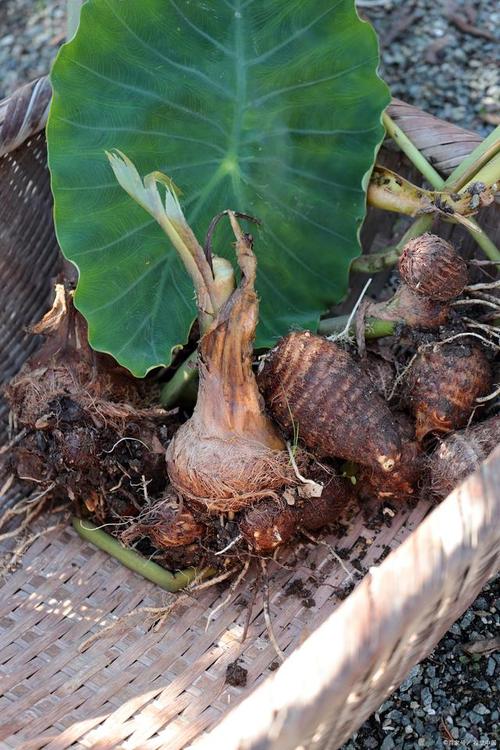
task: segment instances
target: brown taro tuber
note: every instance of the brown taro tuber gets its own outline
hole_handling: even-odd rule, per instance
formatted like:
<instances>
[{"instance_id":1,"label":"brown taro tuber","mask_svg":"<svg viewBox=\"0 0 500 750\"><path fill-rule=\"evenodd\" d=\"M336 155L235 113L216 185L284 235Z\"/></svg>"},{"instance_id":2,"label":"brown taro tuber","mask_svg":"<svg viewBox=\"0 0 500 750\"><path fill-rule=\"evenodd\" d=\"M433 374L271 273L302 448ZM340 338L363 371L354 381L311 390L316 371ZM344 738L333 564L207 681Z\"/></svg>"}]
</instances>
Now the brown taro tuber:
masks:
<instances>
[{"instance_id":1,"label":"brown taro tuber","mask_svg":"<svg viewBox=\"0 0 500 750\"><path fill-rule=\"evenodd\" d=\"M298 513L300 526L310 531L315 531L335 522L348 504L352 502L355 496L353 485L349 479L339 476L330 476L325 484L321 496L317 497L298 500L294 508Z\"/></svg>"},{"instance_id":2,"label":"brown taro tuber","mask_svg":"<svg viewBox=\"0 0 500 750\"><path fill-rule=\"evenodd\" d=\"M448 321L450 313L449 302L460 294L467 284L468 276L466 263L451 244L433 234L425 234L409 241L405 246L399 261L399 266L402 282L392 298L383 302L370 302L366 308L365 314L384 320L402 322L409 326L429 330L437 329Z\"/></svg>"},{"instance_id":3,"label":"brown taro tuber","mask_svg":"<svg viewBox=\"0 0 500 750\"><path fill-rule=\"evenodd\" d=\"M399 434L387 405L375 390L368 377L350 354L337 344L308 332L294 332L283 338L267 357L259 377L259 383L271 415L288 435L297 433L306 446L321 455L346 459L391 472L399 458L401 449Z\"/></svg>"},{"instance_id":4,"label":"brown taro tuber","mask_svg":"<svg viewBox=\"0 0 500 750\"><path fill-rule=\"evenodd\" d=\"M171 497L167 497L162 500L144 508L142 512L130 526L121 534L121 538L124 543L129 544L142 536L148 536L155 547L162 550L191 544L205 535L207 531L206 526L198 521L190 510L186 507L178 507Z\"/></svg>"},{"instance_id":5,"label":"brown taro tuber","mask_svg":"<svg viewBox=\"0 0 500 750\"><path fill-rule=\"evenodd\" d=\"M320 497L301 497L299 490L293 504L289 505L284 501L264 500L245 510L239 525L240 531L245 541L256 551L270 551L291 540L299 530L316 531L337 521L341 513L354 498L354 490L351 481L341 476L328 476L324 484Z\"/></svg>"},{"instance_id":6,"label":"brown taro tuber","mask_svg":"<svg viewBox=\"0 0 500 750\"><path fill-rule=\"evenodd\" d=\"M298 518L293 509L282 500L274 500L268 499L261 501L246 509L239 524L240 532L243 538L251 548L258 552L272 551L279 546L291 540L298 528Z\"/></svg>"},{"instance_id":7,"label":"brown taro tuber","mask_svg":"<svg viewBox=\"0 0 500 750\"><path fill-rule=\"evenodd\" d=\"M393 389L396 377L396 372L393 364L389 361L371 352L366 352L365 356L361 359L360 364L363 370L367 375L376 391L387 401Z\"/></svg>"},{"instance_id":8,"label":"brown taro tuber","mask_svg":"<svg viewBox=\"0 0 500 750\"><path fill-rule=\"evenodd\" d=\"M391 299L381 302L369 302L365 309L365 314L378 319L403 323L411 327L427 330L433 330L446 324L449 318L450 310L448 305L417 294L408 287L402 283Z\"/></svg>"},{"instance_id":9,"label":"brown taro tuber","mask_svg":"<svg viewBox=\"0 0 500 750\"><path fill-rule=\"evenodd\" d=\"M361 497L400 500L415 495L422 480L422 475L425 465L423 452L415 437L415 426L413 420L403 412L395 412L394 418L400 433L402 444L401 458L390 475L379 470L361 466L357 474L358 481L357 486Z\"/></svg>"},{"instance_id":10,"label":"brown taro tuber","mask_svg":"<svg viewBox=\"0 0 500 750\"><path fill-rule=\"evenodd\" d=\"M38 490L50 487L53 495L73 500L77 514L88 509L100 523L137 514L144 499L143 487L147 486L150 495L161 494L166 485L164 466L165 449L159 437L166 436L166 426L171 420L167 412L157 407L149 408L143 382L136 380L109 357L92 351L87 342L86 323L73 306L71 293L67 293L62 285L57 285L55 301L52 308L33 331L46 337L41 347L28 361L6 390L13 418L21 433L3 457L4 468L23 480L36 483Z\"/></svg>"},{"instance_id":11,"label":"brown taro tuber","mask_svg":"<svg viewBox=\"0 0 500 750\"><path fill-rule=\"evenodd\" d=\"M363 466L357 476L359 484L359 492L362 497L375 497L381 499L394 499L399 500L412 496L416 493L422 478L422 471L424 464L424 454L417 442L413 441L403 444L400 461L396 465L394 471L388 474Z\"/></svg>"},{"instance_id":12,"label":"brown taro tuber","mask_svg":"<svg viewBox=\"0 0 500 750\"><path fill-rule=\"evenodd\" d=\"M496 415L470 428L452 434L443 439L438 445L429 460L430 476L430 490L437 496L441 498L446 497L460 482L477 469L500 442L500 415Z\"/></svg>"},{"instance_id":13,"label":"brown taro tuber","mask_svg":"<svg viewBox=\"0 0 500 750\"><path fill-rule=\"evenodd\" d=\"M416 436L419 443L430 433L447 433L465 425L477 406L476 399L487 394L490 390L492 377L490 364L482 349L475 345L452 343L421 348L406 375L406 389L411 409L416 419Z\"/></svg>"},{"instance_id":14,"label":"brown taro tuber","mask_svg":"<svg viewBox=\"0 0 500 750\"><path fill-rule=\"evenodd\" d=\"M426 233L409 241L405 246L399 260L399 269L401 277L408 287L418 294L433 300L444 302L451 300L459 296L468 282L467 263L450 243L436 235Z\"/></svg>"}]
</instances>

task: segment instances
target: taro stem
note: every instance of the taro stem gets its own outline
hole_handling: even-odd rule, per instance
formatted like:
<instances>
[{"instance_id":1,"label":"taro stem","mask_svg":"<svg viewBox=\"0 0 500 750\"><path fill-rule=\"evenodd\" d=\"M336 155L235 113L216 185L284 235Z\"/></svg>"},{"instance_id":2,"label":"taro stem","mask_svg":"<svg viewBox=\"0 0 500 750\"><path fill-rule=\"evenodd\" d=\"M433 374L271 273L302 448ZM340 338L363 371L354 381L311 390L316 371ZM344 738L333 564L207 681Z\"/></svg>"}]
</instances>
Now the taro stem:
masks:
<instances>
[{"instance_id":1,"label":"taro stem","mask_svg":"<svg viewBox=\"0 0 500 750\"><path fill-rule=\"evenodd\" d=\"M199 323L202 331L208 328L219 310L234 289L234 274L231 264L223 258L214 258L214 262L210 264L184 216L177 197L177 189L170 178L158 171L151 172L142 180L135 166L127 156L118 150L106 153L116 178L123 189L143 208L155 219L173 244L193 282L196 291ZM163 204L158 188L158 183L165 187L165 200Z\"/></svg>"},{"instance_id":2,"label":"taro stem","mask_svg":"<svg viewBox=\"0 0 500 750\"><path fill-rule=\"evenodd\" d=\"M449 219L462 216L468 216L478 211L481 206L488 205L493 202L496 183L490 187L478 186L476 190L459 193L453 193L441 191L429 191L415 185L387 168L376 165L373 171L368 188L368 203L375 207L390 211L394 211L412 216L435 212L443 214Z\"/></svg>"},{"instance_id":3,"label":"taro stem","mask_svg":"<svg viewBox=\"0 0 500 750\"><path fill-rule=\"evenodd\" d=\"M132 162L119 152L107 155L120 185L147 211L155 218L172 241L195 285L201 331L199 350L199 381L198 398L192 417L179 428L169 445L167 452L167 467L171 483L181 495L212 513L236 511L260 498L272 496L282 488L297 481L282 441L265 411L252 368L253 341L258 320L258 301L255 289L256 263L251 236L241 231L234 212L227 211L236 239L236 255L241 274L239 286L234 291L229 261L213 258L209 248L205 254L183 216L172 182L159 172L153 172L142 181ZM158 182L166 188L166 198L163 206L157 187Z\"/></svg>"}]
</instances>

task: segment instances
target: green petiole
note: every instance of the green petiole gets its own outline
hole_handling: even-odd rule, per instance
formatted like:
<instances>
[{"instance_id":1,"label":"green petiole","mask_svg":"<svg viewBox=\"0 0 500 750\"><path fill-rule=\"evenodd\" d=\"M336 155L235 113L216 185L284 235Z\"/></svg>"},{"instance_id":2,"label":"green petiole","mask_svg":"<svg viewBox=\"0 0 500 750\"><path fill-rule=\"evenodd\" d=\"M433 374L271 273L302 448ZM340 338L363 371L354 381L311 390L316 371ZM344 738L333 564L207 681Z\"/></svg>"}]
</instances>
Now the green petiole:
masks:
<instances>
[{"instance_id":1,"label":"green petiole","mask_svg":"<svg viewBox=\"0 0 500 750\"><path fill-rule=\"evenodd\" d=\"M114 558L126 567L169 592L175 592L187 586L196 579L201 580L214 575L216 571L211 568L200 570L189 568L173 574L154 562L143 557L134 550L125 546L89 521L80 519L74 517L72 524L78 534L84 539L94 545Z\"/></svg>"}]
</instances>

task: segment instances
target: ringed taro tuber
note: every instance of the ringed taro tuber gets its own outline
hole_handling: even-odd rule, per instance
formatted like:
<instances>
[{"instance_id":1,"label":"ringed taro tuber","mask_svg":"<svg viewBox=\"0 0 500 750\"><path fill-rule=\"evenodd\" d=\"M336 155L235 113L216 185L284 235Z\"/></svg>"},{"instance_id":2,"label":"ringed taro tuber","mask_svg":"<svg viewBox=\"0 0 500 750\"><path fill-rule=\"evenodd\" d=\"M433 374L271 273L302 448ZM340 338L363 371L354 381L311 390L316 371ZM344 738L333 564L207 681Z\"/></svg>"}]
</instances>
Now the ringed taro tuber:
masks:
<instances>
[{"instance_id":1,"label":"ringed taro tuber","mask_svg":"<svg viewBox=\"0 0 500 750\"><path fill-rule=\"evenodd\" d=\"M340 514L355 496L351 482L344 477L330 476L324 484L321 496L304 498L298 496L292 506L283 501L264 500L245 510L240 525L240 532L248 545L257 551L270 551L287 542L302 528L311 531L316 531L338 520Z\"/></svg>"},{"instance_id":2,"label":"ringed taro tuber","mask_svg":"<svg viewBox=\"0 0 500 750\"><path fill-rule=\"evenodd\" d=\"M410 326L430 330L438 328L448 321L450 313L449 302L462 292L468 281L467 265L452 245L439 237L428 233L411 240L406 244L399 260L399 269L402 282L392 298L383 302L370 302L366 308L366 314L383 320L400 321Z\"/></svg>"},{"instance_id":3,"label":"ringed taro tuber","mask_svg":"<svg viewBox=\"0 0 500 750\"><path fill-rule=\"evenodd\" d=\"M357 474L359 492L361 497L385 499L391 498L396 500L414 496L422 480L422 473L425 466L423 451L415 439L415 427L412 419L403 412L395 412L394 418L398 426L403 446L400 460L390 474L385 473L379 470L361 466Z\"/></svg>"},{"instance_id":4,"label":"ringed taro tuber","mask_svg":"<svg viewBox=\"0 0 500 750\"><path fill-rule=\"evenodd\" d=\"M430 476L430 486L432 493L441 498L445 497L464 479L476 470L500 442L500 415L496 415L473 427L452 434L443 439L438 445L429 460Z\"/></svg>"},{"instance_id":5,"label":"ringed taro tuber","mask_svg":"<svg viewBox=\"0 0 500 750\"><path fill-rule=\"evenodd\" d=\"M492 376L490 364L482 349L475 345L449 343L442 345L437 344L432 348L421 348L406 375L406 389L411 409L416 419L416 438L420 443L429 433L447 433L464 426L471 415L476 404L476 399L487 394L491 387Z\"/></svg>"},{"instance_id":6,"label":"ringed taro tuber","mask_svg":"<svg viewBox=\"0 0 500 750\"><path fill-rule=\"evenodd\" d=\"M436 301L446 302L459 296L468 282L468 272L466 262L450 243L436 235L426 233L409 241L405 246L399 260L399 269L401 277L408 287L415 293Z\"/></svg>"},{"instance_id":7,"label":"ringed taro tuber","mask_svg":"<svg viewBox=\"0 0 500 750\"><path fill-rule=\"evenodd\" d=\"M294 507L298 513L300 526L310 531L316 531L338 520L340 514L348 504L352 502L355 496L353 486L350 480L344 477L331 476L325 484L320 497L311 498L299 500Z\"/></svg>"},{"instance_id":8,"label":"ringed taro tuber","mask_svg":"<svg viewBox=\"0 0 500 750\"><path fill-rule=\"evenodd\" d=\"M271 415L288 435L292 435L295 430L308 448L316 451L319 455L341 458L381 469L386 472L391 471L400 457L401 446L398 431L387 405L375 390L370 380L351 355L337 344L308 332L294 332L283 338L267 357L259 377L259 383Z\"/></svg>"}]
</instances>

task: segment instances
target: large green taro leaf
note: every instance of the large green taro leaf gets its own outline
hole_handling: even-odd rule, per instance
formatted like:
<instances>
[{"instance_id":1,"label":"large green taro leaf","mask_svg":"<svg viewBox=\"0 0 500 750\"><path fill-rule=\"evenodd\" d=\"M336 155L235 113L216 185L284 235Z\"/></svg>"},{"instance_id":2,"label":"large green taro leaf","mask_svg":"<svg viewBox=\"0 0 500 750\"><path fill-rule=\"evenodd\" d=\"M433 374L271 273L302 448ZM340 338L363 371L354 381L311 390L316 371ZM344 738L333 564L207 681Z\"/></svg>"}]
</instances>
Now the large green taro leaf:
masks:
<instances>
[{"instance_id":1,"label":"large green taro leaf","mask_svg":"<svg viewBox=\"0 0 500 750\"><path fill-rule=\"evenodd\" d=\"M259 267L257 286L261 299L261 318L256 345L266 347L291 328L317 328L320 314L346 293L349 262L359 254L358 233L365 210L364 185L383 132L379 116L388 102L388 90L376 74L378 51L374 31L357 17L353 0L120 0L89 0L83 7L79 31L74 39L61 49L51 75L54 91L48 134L57 235L64 253L81 271L75 303L88 320L90 342L95 349L108 352L139 377L156 365L170 363L172 348L185 342L195 314L193 288L171 245L157 225L116 183L104 151L117 147L131 158L142 174L158 169L170 175L182 190L184 211L201 241L212 217L226 207L259 216L264 226L255 236ZM228 230L217 230L215 251L230 258L233 251Z\"/></svg>"}]
</instances>

